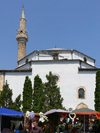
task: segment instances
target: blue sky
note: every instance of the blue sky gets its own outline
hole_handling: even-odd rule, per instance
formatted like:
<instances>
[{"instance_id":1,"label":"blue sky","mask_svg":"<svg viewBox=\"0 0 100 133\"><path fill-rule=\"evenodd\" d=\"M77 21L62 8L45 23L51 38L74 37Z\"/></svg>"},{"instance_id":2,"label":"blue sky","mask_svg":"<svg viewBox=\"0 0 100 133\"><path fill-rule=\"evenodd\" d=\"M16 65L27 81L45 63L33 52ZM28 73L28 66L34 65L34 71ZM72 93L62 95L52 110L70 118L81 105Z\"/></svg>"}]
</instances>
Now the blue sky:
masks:
<instances>
[{"instance_id":1,"label":"blue sky","mask_svg":"<svg viewBox=\"0 0 100 133\"><path fill-rule=\"evenodd\" d=\"M19 22L21 14L23 2L24 4L25 11L27 22L27 27L29 39L28 44L27 42L26 53L28 54L34 50L38 50L52 48L56 45L56 47L60 48L71 49L75 49L80 51L95 59L96 59L96 66L100 68L100 0L4 0L0 1L0 69L11 69L16 68L17 64L17 50L16 31L19 27Z\"/></svg>"}]
</instances>

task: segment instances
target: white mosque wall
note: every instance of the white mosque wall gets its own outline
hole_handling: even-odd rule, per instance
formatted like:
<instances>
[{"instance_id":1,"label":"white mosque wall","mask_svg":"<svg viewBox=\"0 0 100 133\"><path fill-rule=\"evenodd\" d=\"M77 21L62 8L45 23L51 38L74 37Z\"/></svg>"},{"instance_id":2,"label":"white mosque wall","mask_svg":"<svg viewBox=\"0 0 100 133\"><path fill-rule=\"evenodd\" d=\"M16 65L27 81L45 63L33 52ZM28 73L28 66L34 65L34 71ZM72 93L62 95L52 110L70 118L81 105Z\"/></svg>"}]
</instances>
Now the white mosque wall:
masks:
<instances>
[{"instance_id":1,"label":"white mosque wall","mask_svg":"<svg viewBox=\"0 0 100 133\"><path fill-rule=\"evenodd\" d=\"M86 90L86 98L83 102L89 106L87 107L94 109L94 94L95 90L96 76L96 72L94 71L88 71L84 72L86 71L82 72L84 71L78 73L78 78L79 78L77 82L77 84L80 83L82 87L83 86L84 86ZM79 103L80 101L81 100L76 101Z\"/></svg>"},{"instance_id":2,"label":"white mosque wall","mask_svg":"<svg viewBox=\"0 0 100 133\"><path fill-rule=\"evenodd\" d=\"M59 78L59 82L57 83L60 88L61 94L64 99L63 103L66 108L71 108L75 109L77 105L81 103L82 102L88 105L89 108L94 109L94 100L95 82L95 78L96 72L91 71L85 72L86 71L79 72L78 68L80 67L80 62L78 61L55 61L51 62L47 61L46 62L44 61L38 62L32 62L31 66L32 70L32 74L31 72L24 72L26 73L20 72L6 72L5 77L5 81L7 80L8 83L10 88L13 90L13 100L20 94L22 94L24 82L25 81L25 77L28 76L31 78L32 84L33 82L34 77L38 74L43 81L44 82L46 82L46 74L49 74L50 71L54 74L58 76ZM77 89L80 87L84 87L86 91L86 98L84 99L78 99L77 94Z\"/></svg>"},{"instance_id":3,"label":"white mosque wall","mask_svg":"<svg viewBox=\"0 0 100 133\"><path fill-rule=\"evenodd\" d=\"M30 69L31 68L31 64L30 63L26 63L28 64L25 64L17 68L17 70Z\"/></svg>"},{"instance_id":4,"label":"white mosque wall","mask_svg":"<svg viewBox=\"0 0 100 133\"><path fill-rule=\"evenodd\" d=\"M14 72L10 73L8 71L5 75L5 82L6 80L9 85L10 89L12 89L13 94L13 98L12 96L13 100L15 100L18 95L21 94L22 94L23 90L23 88L26 75L27 76L31 77L31 72Z\"/></svg>"},{"instance_id":5,"label":"white mosque wall","mask_svg":"<svg viewBox=\"0 0 100 133\"><path fill-rule=\"evenodd\" d=\"M74 51L73 54L73 59L79 59L83 61L84 61L84 56L87 60L87 63L93 66L94 66L94 60L90 59L90 58L79 53Z\"/></svg>"},{"instance_id":6,"label":"white mosque wall","mask_svg":"<svg viewBox=\"0 0 100 133\"><path fill-rule=\"evenodd\" d=\"M78 72L79 63L77 61L77 63L73 61L73 62L62 62L48 63L50 62L46 63L41 62L39 63L33 63L32 65L33 71L32 75L32 79L34 79L34 77L38 74L42 79L44 83L46 80L45 76L51 71L54 74L59 76L59 81L58 86L60 86L60 88L61 94L64 99L63 103L66 108L71 108L75 109L77 105L81 103L82 102L88 105L88 107L94 109L94 99L95 81L95 72L91 71L92 72ZM86 88L86 98L82 100L77 98L77 88L81 86L84 86L82 87Z\"/></svg>"},{"instance_id":7,"label":"white mosque wall","mask_svg":"<svg viewBox=\"0 0 100 133\"><path fill-rule=\"evenodd\" d=\"M26 59L29 63L32 59L33 61L42 60L53 60L53 57L50 55L44 54L40 54L38 55L34 53L32 53L32 54L26 57L19 61L19 66L18 64L19 67L25 64L26 64Z\"/></svg>"},{"instance_id":8,"label":"white mosque wall","mask_svg":"<svg viewBox=\"0 0 100 133\"><path fill-rule=\"evenodd\" d=\"M94 68L94 66L89 65L84 62L81 62L81 68Z\"/></svg>"},{"instance_id":9,"label":"white mosque wall","mask_svg":"<svg viewBox=\"0 0 100 133\"><path fill-rule=\"evenodd\" d=\"M39 60L53 60L53 57L50 55L43 54L39 54L38 59Z\"/></svg>"},{"instance_id":10,"label":"white mosque wall","mask_svg":"<svg viewBox=\"0 0 100 133\"><path fill-rule=\"evenodd\" d=\"M90 65L94 66L94 60L90 58L89 57L82 54L76 51L73 51L73 53L70 49L70 51L63 51L59 53L58 60L65 59L72 60L76 60L77 59L83 61L84 61L84 58L86 58L86 63L90 64ZM30 62L32 59L33 61L40 60L53 60L53 59L52 55L50 55L46 53L45 54L43 53L38 54L40 55L36 54L36 52L34 52L30 54L21 60L19 62L19 66L18 64L19 67L25 64L27 63L25 62Z\"/></svg>"},{"instance_id":11,"label":"white mosque wall","mask_svg":"<svg viewBox=\"0 0 100 133\"><path fill-rule=\"evenodd\" d=\"M21 66L25 64L27 59L28 59L28 62L32 60L38 60L38 58L36 54L34 53L31 54L27 56L21 60L19 62L19 66Z\"/></svg>"},{"instance_id":12,"label":"white mosque wall","mask_svg":"<svg viewBox=\"0 0 100 133\"><path fill-rule=\"evenodd\" d=\"M87 63L91 65L95 66L95 61L94 61L89 58L87 58Z\"/></svg>"},{"instance_id":13,"label":"white mosque wall","mask_svg":"<svg viewBox=\"0 0 100 133\"><path fill-rule=\"evenodd\" d=\"M64 53L60 53L59 55L59 59L72 59L72 57L71 52L68 52L68 51Z\"/></svg>"}]
</instances>

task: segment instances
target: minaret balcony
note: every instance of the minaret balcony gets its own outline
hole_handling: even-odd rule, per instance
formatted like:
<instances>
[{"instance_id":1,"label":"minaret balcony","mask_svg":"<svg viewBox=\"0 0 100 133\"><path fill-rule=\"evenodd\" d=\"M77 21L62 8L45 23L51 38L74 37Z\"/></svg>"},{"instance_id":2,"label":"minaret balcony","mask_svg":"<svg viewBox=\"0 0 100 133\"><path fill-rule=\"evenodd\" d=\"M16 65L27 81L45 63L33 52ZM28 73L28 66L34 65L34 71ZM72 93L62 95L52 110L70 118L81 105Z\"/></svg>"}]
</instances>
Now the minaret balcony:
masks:
<instances>
[{"instance_id":1,"label":"minaret balcony","mask_svg":"<svg viewBox=\"0 0 100 133\"><path fill-rule=\"evenodd\" d=\"M28 41L28 35L24 33L19 33L16 35L16 39L19 40L23 40Z\"/></svg>"}]
</instances>

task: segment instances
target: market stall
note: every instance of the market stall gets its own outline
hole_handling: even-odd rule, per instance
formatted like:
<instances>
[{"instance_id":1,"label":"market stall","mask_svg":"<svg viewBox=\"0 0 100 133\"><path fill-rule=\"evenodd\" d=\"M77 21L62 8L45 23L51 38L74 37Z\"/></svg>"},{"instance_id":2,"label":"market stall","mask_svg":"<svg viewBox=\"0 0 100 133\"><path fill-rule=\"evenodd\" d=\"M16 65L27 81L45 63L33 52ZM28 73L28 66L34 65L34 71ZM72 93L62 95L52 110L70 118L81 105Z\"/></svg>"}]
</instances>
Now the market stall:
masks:
<instances>
[{"instance_id":1,"label":"market stall","mask_svg":"<svg viewBox=\"0 0 100 133\"><path fill-rule=\"evenodd\" d=\"M48 117L49 121L49 125L50 133L53 133L57 131L57 128L59 124L60 120L61 119L66 118L69 112L65 110L59 109L52 109L48 111L43 115L49 116Z\"/></svg>"},{"instance_id":2,"label":"market stall","mask_svg":"<svg viewBox=\"0 0 100 133\"><path fill-rule=\"evenodd\" d=\"M27 111L24 116L24 127L26 130L26 131L30 132L30 131L34 125L33 126L32 121L36 120L35 121L39 124L37 125L43 129L43 132L45 132L46 128L45 127L48 121L47 115L46 117L42 112L38 113L34 113L34 111L28 112L30 111ZM47 131L47 133L48 133L48 132Z\"/></svg>"},{"instance_id":3,"label":"market stall","mask_svg":"<svg viewBox=\"0 0 100 133\"><path fill-rule=\"evenodd\" d=\"M8 127L10 127L10 121L12 118L16 118L19 119L24 116L24 113L17 111L16 111L9 109L0 107L0 133L1 133L2 129Z\"/></svg>"},{"instance_id":4,"label":"market stall","mask_svg":"<svg viewBox=\"0 0 100 133\"><path fill-rule=\"evenodd\" d=\"M100 112L98 112L94 110L87 108L79 108L81 109L76 109L72 111L72 115L74 113L81 118L82 118L83 125L83 129L84 133L85 133L87 127L86 126L87 124L89 128L89 122L90 118L95 118L100 119Z\"/></svg>"}]
</instances>

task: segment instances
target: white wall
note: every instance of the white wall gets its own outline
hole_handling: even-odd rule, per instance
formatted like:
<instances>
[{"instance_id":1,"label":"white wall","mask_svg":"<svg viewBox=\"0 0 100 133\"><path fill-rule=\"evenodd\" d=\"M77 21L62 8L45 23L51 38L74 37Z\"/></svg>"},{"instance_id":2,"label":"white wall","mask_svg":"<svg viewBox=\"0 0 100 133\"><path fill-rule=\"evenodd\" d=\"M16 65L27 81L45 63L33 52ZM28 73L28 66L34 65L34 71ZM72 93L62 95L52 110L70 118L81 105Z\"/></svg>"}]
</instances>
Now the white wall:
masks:
<instances>
[{"instance_id":1,"label":"white wall","mask_svg":"<svg viewBox=\"0 0 100 133\"><path fill-rule=\"evenodd\" d=\"M28 63L18 68L17 69L17 70L30 69L31 67L32 66Z\"/></svg>"},{"instance_id":2,"label":"white wall","mask_svg":"<svg viewBox=\"0 0 100 133\"><path fill-rule=\"evenodd\" d=\"M32 62L32 74L31 72L25 73L17 72L19 73L12 72L14 73L6 73L5 78L6 81L7 79L10 88L13 90L13 99L15 99L21 92L22 94L23 86L25 79L26 75L27 75L31 78L32 84L34 77L38 74L42 79L44 83L46 80L46 74L49 74L50 70L53 74L56 74L60 76L60 81L58 84L59 87L60 85L61 94L64 99L63 103L66 108L71 108L75 109L77 105L81 103L82 102L88 105L89 108L94 109L94 98L95 82L95 78L96 72L90 71L92 72L79 72L78 69L80 65L79 61L59 61L51 62L47 61L49 62ZM78 99L77 96L77 88L79 87L82 86L86 88L86 99L82 100Z\"/></svg>"},{"instance_id":3,"label":"white wall","mask_svg":"<svg viewBox=\"0 0 100 133\"><path fill-rule=\"evenodd\" d=\"M86 56L83 55L75 51L73 53L73 59L79 59L83 61L84 61L84 57L86 57L87 61L87 63L94 66L94 60L91 59Z\"/></svg>"},{"instance_id":4,"label":"white wall","mask_svg":"<svg viewBox=\"0 0 100 133\"><path fill-rule=\"evenodd\" d=\"M21 72L14 72L10 73L8 71L5 75L5 82L7 80L8 85L9 84L10 89L12 89L13 95L13 99L14 101L16 97L20 94L22 94L24 82L25 81L25 77L27 76L31 77L31 72L25 72L27 73L23 72L25 73Z\"/></svg>"},{"instance_id":5,"label":"white wall","mask_svg":"<svg viewBox=\"0 0 100 133\"><path fill-rule=\"evenodd\" d=\"M43 54L39 54L38 59L39 60L53 60L53 57L50 55Z\"/></svg>"},{"instance_id":6,"label":"white wall","mask_svg":"<svg viewBox=\"0 0 100 133\"><path fill-rule=\"evenodd\" d=\"M68 52L68 51L64 53L60 53L59 55L59 59L72 59L72 57L71 52Z\"/></svg>"},{"instance_id":7,"label":"white wall","mask_svg":"<svg viewBox=\"0 0 100 133\"><path fill-rule=\"evenodd\" d=\"M88 72L83 71L85 72L81 71L83 72L79 72L78 81L76 82L80 82L81 85L86 87L86 100L85 98L84 103L88 105L88 107L94 109L94 96L95 88L96 76L96 72L92 71L91 72L87 71ZM79 102L79 101L80 100L76 101Z\"/></svg>"},{"instance_id":8,"label":"white wall","mask_svg":"<svg viewBox=\"0 0 100 133\"><path fill-rule=\"evenodd\" d=\"M38 55L34 53L32 53L32 54L26 57L20 61L19 62L19 66L18 64L19 67L25 64L26 64L26 59L28 59L28 62L32 60L34 61L37 60L53 60L53 57L51 55L45 54L40 54Z\"/></svg>"},{"instance_id":9,"label":"white wall","mask_svg":"<svg viewBox=\"0 0 100 133\"><path fill-rule=\"evenodd\" d=\"M35 77L38 73L42 79L44 83L46 80L45 76L51 71L55 74L60 75L60 82L57 84L60 86L61 94L62 95L64 99L63 103L66 108L73 108L75 109L78 104L82 102L88 105L88 107L94 109L94 98L95 82L95 72L78 72L79 63L77 62L70 62L66 61L68 62L64 62L48 63L33 63L32 68L33 68L32 79L34 79L34 75ZM84 86L86 89L86 98L85 100L81 100L77 99L77 88L80 86Z\"/></svg>"},{"instance_id":10,"label":"white wall","mask_svg":"<svg viewBox=\"0 0 100 133\"><path fill-rule=\"evenodd\" d=\"M71 53L71 51L64 51L60 52L58 57L60 61L62 59L67 59L71 60L74 59L78 59L84 61L84 56L87 60L87 63L93 66L94 66L94 60L76 51L75 51ZM38 56L34 51L33 53L27 56L23 59L20 61L19 62L19 66L24 65L22 64L26 64L26 59L28 59L28 61L34 60L32 61L39 60L53 60L53 57L52 56L47 54L48 53L43 54L45 53L40 53Z\"/></svg>"},{"instance_id":11,"label":"white wall","mask_svg":"<svg viewBox=\"0 0 100 133\"><path fill-rule=\"evenodd\" d=\"M26 59L28 59L28 61L34 60L38 60L38 56L34 53L31 54L27 56L21 60L19 62L19 66L20 66L26 63Z\"/></svg>"},{"instance_id":12,"label":"white wall","mask_svg":"<svg viewBox=\"0 0 100 133\"><path fill-rule=\"evenodd\" d=\"M94 66L91 66L83 62L81 62L81 68L94 68Z\"/></svg>"}]
</instances>

